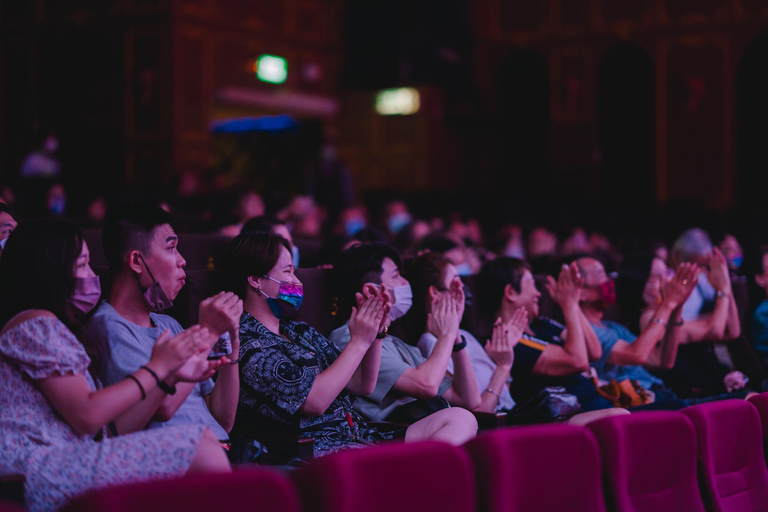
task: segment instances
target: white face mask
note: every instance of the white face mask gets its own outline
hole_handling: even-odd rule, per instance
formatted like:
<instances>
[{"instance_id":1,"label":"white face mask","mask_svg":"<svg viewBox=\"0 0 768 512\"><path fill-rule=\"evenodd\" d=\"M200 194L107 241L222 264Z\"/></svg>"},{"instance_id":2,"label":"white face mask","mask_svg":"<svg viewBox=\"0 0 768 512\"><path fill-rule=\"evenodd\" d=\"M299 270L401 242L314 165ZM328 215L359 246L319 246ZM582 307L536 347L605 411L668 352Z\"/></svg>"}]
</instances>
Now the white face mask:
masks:
<instances>
[{"instance_id":1,"label":"white face mask","mask_svg":"<svg viewBox=\"0 0 768 512\"><path fill-rule=\"evenodd\" d=\"M8 239L7 237L1 241L0 242L0 249L4 250Z\"/></svg>"},{"instance_id":2,"label":"white face mask","mask_svg":"<svg viewBox=\"0 0 768 512\"><path fill-rule=\"evenodd\" d=\"M391 292L394 298L394 302L391 306L389 315L391 322L405 315L412 305L412 298L413 300L412 290L410 284L398 286L391 288ZM374 285L377 289L381 289L381 285Z\"/></svg>"},{"instance_id":3,"label":"white face mask","mask_svg":"<svg viewBox=\"0 0 768 512\"><path fill-rule=\"evenodd\" d=\"M412 305L413 296L410 284L398 286L393 288L394 304L392 304L389 316L392 321L393 321L405 315Z\"/></svg>"},{"instance_id":4,"label":"white face mask","mask_svg":"<svg viewBox=\"0 0 768 512\"><path fill-rule=\"evenodd\" d=\"M464 262L457 266L456 265L456 270L458 275L461 276L467 276L472 275L472 271L471 267L468 262Z\"/></svg>"}]
</instances>

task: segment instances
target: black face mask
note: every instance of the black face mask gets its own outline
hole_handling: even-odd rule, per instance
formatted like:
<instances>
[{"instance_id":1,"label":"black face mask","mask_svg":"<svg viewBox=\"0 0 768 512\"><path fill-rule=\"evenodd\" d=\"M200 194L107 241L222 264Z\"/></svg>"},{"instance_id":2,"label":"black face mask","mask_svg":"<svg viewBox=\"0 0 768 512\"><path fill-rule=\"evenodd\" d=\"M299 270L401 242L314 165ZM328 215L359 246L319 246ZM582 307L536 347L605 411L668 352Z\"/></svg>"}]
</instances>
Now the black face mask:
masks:
<instances>
[{"instance_id":1,"label":"black face mask","mask_svg":"<svg viewBox=\"0 0 768 512\"><path fill-rule=\"evenodd\" d=\"M147 305L152 312L158 313L172 306L173 302L166 294L158 281L156 281L151 271L141 255L139 256L153 281L153 284L145 288L139 284L143 297ZM137 282L138 284L138 275L136 275Z\"/></svg>"}]
</instances>

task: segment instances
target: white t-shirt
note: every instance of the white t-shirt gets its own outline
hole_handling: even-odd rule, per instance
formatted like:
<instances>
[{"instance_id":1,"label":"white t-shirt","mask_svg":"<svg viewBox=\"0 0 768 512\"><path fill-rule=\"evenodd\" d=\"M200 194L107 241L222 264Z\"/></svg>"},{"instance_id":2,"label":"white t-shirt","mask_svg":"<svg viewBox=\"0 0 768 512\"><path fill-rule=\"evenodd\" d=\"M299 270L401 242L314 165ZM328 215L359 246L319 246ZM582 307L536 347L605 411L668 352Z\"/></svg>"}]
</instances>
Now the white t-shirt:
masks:
<instances>
[{"instance_id":1,"label":"white t-shirt","mask_svg":"<svg viewBox=\"0 0 768 512\"><path fill-rule=\"evenodd\" d=\"M488 388L492 377L497 365L490 357L477 339L471 334L464 330L460 330L460 334L463 336L467 343L466 350L476 377L479 389L481 393ZM417 345L422 354L425 358L430 355L437 341L435 336L427 332L422 335L419 340ZM510 393L508 384L511 380L511 377L507 379L507 384L501 390L499 403L496 410L510 410L516 405ZM447 371L452 374L454 373L453 363L452 358L448 364Z\"/></svg>"}]
</instances>

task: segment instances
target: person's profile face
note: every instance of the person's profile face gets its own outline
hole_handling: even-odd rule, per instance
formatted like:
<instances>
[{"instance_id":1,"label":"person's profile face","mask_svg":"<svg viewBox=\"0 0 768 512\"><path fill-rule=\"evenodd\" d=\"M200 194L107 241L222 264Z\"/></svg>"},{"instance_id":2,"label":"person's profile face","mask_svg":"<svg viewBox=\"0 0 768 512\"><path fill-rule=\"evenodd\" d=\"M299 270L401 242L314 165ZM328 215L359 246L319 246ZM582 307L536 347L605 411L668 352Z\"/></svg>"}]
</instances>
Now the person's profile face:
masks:
<instances>
[{"instance_id":1,"label":"person's profile face","mask_svg":"<svg viewBox=\"0 0 768 512\"><path fill-rule=\"evenodd\" d=\"M90 266L90 255L87 243L83 240L81 252L75 262L74 277L79 278L88 278L96 275Z\"/></svg>"},{"instance_id":2,"label":"person's profile face","mask_svg":"<svg viewBox=\"0 0 768 512\"><path fill-rule=\"evenodd\" d=\"M152 275L159 283L166 295L172 300L178 295L185 283L186 275L184 269L186 262L178 250L178 237L172 227L167 223L154 228L149 253L142 256ZM142 281L142 286L148 286L153 283L148 274Z\"/></svg>"}]
</instances>

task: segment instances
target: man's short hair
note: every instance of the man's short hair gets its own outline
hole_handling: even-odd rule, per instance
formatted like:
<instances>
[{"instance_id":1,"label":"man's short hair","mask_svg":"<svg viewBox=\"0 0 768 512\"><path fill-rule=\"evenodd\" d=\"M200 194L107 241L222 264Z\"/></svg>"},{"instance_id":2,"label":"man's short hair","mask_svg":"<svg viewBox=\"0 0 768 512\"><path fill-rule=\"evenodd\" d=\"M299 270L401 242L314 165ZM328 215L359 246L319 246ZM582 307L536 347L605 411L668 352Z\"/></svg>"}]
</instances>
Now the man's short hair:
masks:
<instances>
[{"instance_id":1,"label":"man's short hair","mask_svg":"<svg viewBox=\"0 0 768 512\"><path fill-rule=\"evenodd\" d=\"M338 295L340 311L345 316L355 303L354 294L362 289L363 285L368 282L380 284L381 280L383 259L389 258L400 268L402 268L402 260L396 249L387 243L369 243L355 245L340 253L333 264L335 285Z\"/></svg>"},{"instance_id":2,"label":"man's short hair","mask_svg":"<svg viewBox=\"0 0 768 512\"><path fill-rule=\"evenodd\" d=\"M138 203L133 203L121 206L108 212L106 216L102 233L102 243L104 252L111 274L114 276L123 270L123 261L126 254L132 250L140 250L146 254L150 252L152 239L155 228L167 224L172 225L172 217L169 213L158 206Z\"/></svg>"},{"instance_id":3,"label":"man's short hair","mask_svg":"<svg viewBox=\"0 0 768 512\"><path fill-rule=\"evenodd\" d=\"M672 253L676 255L679 261L686 261L693 257L702 256L708 254L712 249L712 243L708 233L699 228L692 228L682 233L675 241L672 248Z\"/></svg>"},{"instance_id":4,"label":"man's short hair","mask_svg":"<svg viewBox=\"0 0 768 512\"><path fill-rule=\"evenodd\" d=\"M478 301L481 311L487 315L494 315L501 306L505 288L509 284L517 293L521 293L521 281L526 271L531 271L531 267L526 261L512 257L499 257L485 263L482 267L477 277L477 293Z\"/></svg>"}]
</instances>

